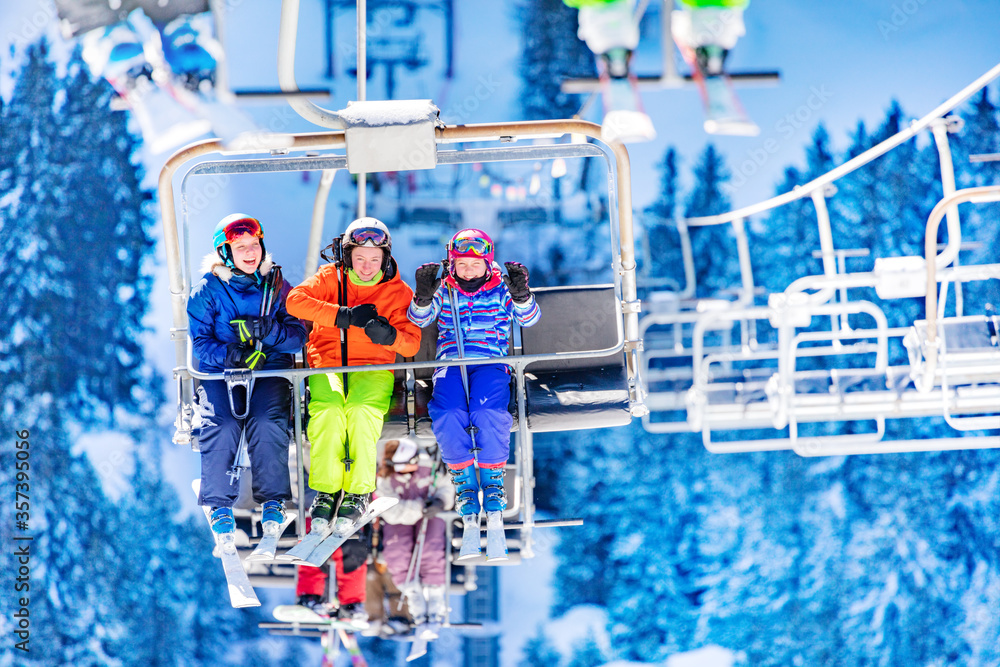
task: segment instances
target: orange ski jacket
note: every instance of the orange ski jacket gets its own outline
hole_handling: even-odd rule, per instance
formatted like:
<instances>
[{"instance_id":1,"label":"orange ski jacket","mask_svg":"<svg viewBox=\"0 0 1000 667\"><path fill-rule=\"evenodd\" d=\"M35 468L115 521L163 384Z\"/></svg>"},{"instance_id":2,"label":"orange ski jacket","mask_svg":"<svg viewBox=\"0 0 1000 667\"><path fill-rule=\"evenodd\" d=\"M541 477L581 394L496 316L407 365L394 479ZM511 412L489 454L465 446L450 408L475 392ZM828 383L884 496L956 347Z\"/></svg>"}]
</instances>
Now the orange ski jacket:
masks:
<instances>
[{"instance_id":1,"label":"orange ski jacket","mask_svg":"<svg viewBox=\"0 0 1000 667\"><path fill-rule=\"evenodd\" d=\"M413 295L412 289L401 280L393 265L392 277L370 286L356 285L347 277L346 284L346 303L339 303L340 269L332 263L319 268L318 272L289 292L286 302L287 312L301 319L312 321L314 326L309 336L307 347L310 367L316 368L349 365L386 364L394 362L397 353L404 357L412 356L419 350L421 333L419 327L408 319L406 312ZM397 337L393 344L386 346L373 343L362 328L352 326L347 329L347 349L348 363L341 364L341 329L335 325L340 306L353 306L367 303L374 304L380 316L384 316L397 331Z\"/></svg>"}]
</instances>

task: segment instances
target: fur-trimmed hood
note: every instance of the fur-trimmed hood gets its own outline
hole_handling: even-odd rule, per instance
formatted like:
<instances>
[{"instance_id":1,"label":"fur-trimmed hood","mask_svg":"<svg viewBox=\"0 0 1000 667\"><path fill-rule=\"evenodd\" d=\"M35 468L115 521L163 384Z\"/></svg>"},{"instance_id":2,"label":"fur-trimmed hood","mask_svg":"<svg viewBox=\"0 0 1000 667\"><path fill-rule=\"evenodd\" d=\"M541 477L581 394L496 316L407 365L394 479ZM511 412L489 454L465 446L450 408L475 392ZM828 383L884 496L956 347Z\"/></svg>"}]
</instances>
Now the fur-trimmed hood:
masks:
<instances>
[{"instance_id":1,"label":"fur-trimmed hood","mask_svg":"<svg viewBox=\"0 0 1000 667\"><path fill-rule=\"evenodd\" d=\"M201 269L202 274L212 273L218 277L223 281L228 283L233 275L233 269L226 265L217 252L213 252L206 255L203 259ZM273 259L271 253L267 253L259 269L261 275L266 276L270 271L274 265Z\"/></svg>"}]
</instances>

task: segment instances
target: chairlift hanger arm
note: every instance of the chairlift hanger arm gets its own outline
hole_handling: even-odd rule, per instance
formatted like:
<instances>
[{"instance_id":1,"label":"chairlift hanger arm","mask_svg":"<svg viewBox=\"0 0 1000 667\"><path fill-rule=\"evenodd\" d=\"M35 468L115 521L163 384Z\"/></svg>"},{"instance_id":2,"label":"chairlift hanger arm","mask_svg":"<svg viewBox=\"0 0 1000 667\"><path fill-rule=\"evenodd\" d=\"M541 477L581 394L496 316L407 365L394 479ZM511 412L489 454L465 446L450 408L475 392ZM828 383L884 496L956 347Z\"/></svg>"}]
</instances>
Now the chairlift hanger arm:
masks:
<instances>
[{"instance_id":1,"label":"chairlift hanger arm","mask_svg":"<svg viewBox=\"0 0 1000 667\"><path fill-rule=\"evenodd\" d=\"M943 117L995 79L1000 76L1000 62L949 99L920 119L911 123L909 127L896 134L825 174L791 191L756 204L720 215L689 218L686 223L690 226L704 226L722 224L770 210L799 199L810 196L812 192L829 184L865 165L910 139L938 119Z\"/></svg>"}]
</instances>

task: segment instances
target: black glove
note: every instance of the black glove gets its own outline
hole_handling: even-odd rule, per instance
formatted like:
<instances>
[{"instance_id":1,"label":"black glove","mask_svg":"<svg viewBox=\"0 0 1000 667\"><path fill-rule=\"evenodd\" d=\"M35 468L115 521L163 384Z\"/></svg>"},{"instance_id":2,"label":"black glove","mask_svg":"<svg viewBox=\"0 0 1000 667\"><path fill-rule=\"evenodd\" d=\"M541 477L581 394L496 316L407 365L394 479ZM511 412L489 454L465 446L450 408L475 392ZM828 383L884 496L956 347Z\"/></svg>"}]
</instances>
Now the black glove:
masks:
<instances>
[{"instance_id":1,"label":"black glove","mask_svg":"<svg viewBox=\"0 0 1000 667\"><path fill-rule=\"evenodd\" d=\"M414 301L418 307L425 307L431 304L435 293L441 283L441 279L437 277L440 269L440 264L436 263L427 263L422 265L416 270L415 277L416 288L414 296Z\"/></svg>"},{"instance_id":2,"label":"black glove","mask_svg":"<svg viewBox=\"0 0 1000 667\"><path fill-rule=\"evenodd\" d=\"M372 304L361 304L351 307L341 306L338 313L335 326L345 329L352 326L363 328L371 321L378 316L377 307Z\"/></svg>"},{"instance_id":3,"label":"black glove","mask_svg":"<svg viewBox=\"0 0 1000 667\"><path fill-rule=\"evenodd\" d=\"M246 327L250 334L252 341L263 341L266 337L270 335L276 323L274 318L270 316L246 316L242 318L246 323Z\"/></svg>"},{"instance_id":4,"label":"black glove","mask_svg":"<svg viewBox=\"0 0 1000 667\"><path fill-rule=\"evenodd\" d=\"M430 499L423 509L423 517L429 520L435 517L444 510L444 503L442 499L436 497L431 499Z\"/></svg>"},{"instance_id":5,"label":"black glove","mask_svg":"<svg viewBox=\"0 0 1000 667\"><path fill-rule=\"evenodd\" d=\"M381 345L392 345L396 339L397 335L397 331L384 316L377 316L365 325L364 330L366 334L372 342Z\"/></svg>"},{"instance_id":6,"label":"black glove","mask_svg":"<svg viewBox=\"0 0 1000 667\"><path fill-rule=\"evenodd\" d=\"M515 303L522 304L526 302L530 299L531 294L528 284L528 269L521 264L516 262L505 262L504 265L508 272L504 279L512 299Z\"/></svg>"},{"instance_id":7,"label":"black glove","mask_svg":"<svg viewBox=\"0 0 1000 667\"><path fill-rule=\"evenodd\" d=\"M246 343L229 343L226 348L225 363L225 368L248 368L246 359L256 352L252 344Z\"/></svg>"}]
</instances>

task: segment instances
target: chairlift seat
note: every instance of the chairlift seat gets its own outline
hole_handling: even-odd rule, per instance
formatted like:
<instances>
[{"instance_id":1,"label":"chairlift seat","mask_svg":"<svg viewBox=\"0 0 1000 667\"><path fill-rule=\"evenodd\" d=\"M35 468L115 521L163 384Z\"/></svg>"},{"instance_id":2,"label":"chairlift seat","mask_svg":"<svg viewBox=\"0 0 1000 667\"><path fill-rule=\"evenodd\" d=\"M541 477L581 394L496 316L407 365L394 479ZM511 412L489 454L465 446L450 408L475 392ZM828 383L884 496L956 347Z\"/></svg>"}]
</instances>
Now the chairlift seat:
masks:
<instances>
[{"instance_id":1,"label":"chairlift seat","mask_svg":"<svg viewBox=\"0 0 1000 667\"><path fill-rule=\"evenodd\" d=\"M1000 345L990 319L985 316L946 317L938 321L936 344L940 345L934 382L940 384L946 372L948 385L953 386L1000 381ZM914 375L923 374L928 348L926 320L917 320L903 340L909 356Z\"/></svg>"},{"instance_id":2,"label":"chairlift seat","mask_svg":"<svg viewBox=\"0 0 1000 667\"><path fill-rule=\"evenodd\" d=\"M527 418L529 429L534 432L566 431L627 425L630 421L628 382L623 351L607 356L548 360L528 364L525 374ZM544 287L533 290L541 312L541 318L535 325L521 330L522 353L526 355L594 350L613 347L618 340L619 304L613 284L588 286Z\"/></svg>"}]
</instances>

